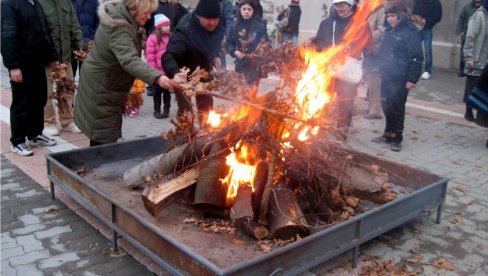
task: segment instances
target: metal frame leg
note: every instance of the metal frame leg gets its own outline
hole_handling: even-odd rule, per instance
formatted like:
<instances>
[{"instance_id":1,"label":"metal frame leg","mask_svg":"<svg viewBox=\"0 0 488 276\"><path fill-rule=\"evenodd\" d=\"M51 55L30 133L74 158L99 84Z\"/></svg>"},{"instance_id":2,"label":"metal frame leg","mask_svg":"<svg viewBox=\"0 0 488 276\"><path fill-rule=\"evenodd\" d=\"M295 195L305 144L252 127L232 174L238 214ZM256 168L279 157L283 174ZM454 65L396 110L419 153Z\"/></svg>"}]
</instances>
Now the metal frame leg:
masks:
<instances>
[{"instance_id":1,"label":"metal frame leg","mask_svg":"<svg viewBox=\"0 0 488 276\"><path fill-rule=\"evenodd\" d=\"M51 199L54 200L55 200L55 193L54 184L51 180L50 182L50 187Z\"/></svg>"},{"instance_id":2,"label":"metal frame leg","mask_svg":"<svg viewBox=\"0 0 488 276\"><path fill-rule=\"evenodd\" d=\"M359 245L353 248L352 264L352 268L356 268L358 263L359 255Z\"/></svg>"},{"instance_id":3,"label":"metal frame leg","mask_svg":"<svg viewBox=\"0 0 488 276\"><path fill-rule=\"evenodd\" d=\"M442 209L443 205L442 204L438 206L437 210L436 223L439 224L441 223L441 219Z\"/></svg>"},{"instance_id":4,"label":"metal frame leg","mask_svg":"<svg viewBox=\"0 0 488 276\"><path fill-rule=\"evenodd\" d=\"M117 235L118 235L117 231L112 228L112 248L114 251L118 250L118 244L117 239L118 241ZM112 204L111 207L111 220L113 224L115 221L115 209L116 211L115 205Z\"/></svg>"}]
</instances>

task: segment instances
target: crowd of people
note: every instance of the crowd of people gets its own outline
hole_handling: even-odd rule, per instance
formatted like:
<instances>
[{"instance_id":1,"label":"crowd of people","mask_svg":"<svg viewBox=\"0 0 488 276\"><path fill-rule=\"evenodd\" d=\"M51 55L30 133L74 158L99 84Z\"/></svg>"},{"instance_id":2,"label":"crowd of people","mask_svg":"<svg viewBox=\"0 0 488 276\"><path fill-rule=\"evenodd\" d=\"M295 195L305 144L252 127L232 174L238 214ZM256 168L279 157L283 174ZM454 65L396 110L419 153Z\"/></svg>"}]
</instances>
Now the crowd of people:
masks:
<instances>
[{"instance_id":1,"label":"crowd of people","mask_svg":"<svg viewBox=\"0 0 488 276\"><path fill-rule=\"evenodd\" d=\"M60 131L83 133L90 139L90 147L115 142L121 137L125 98L137 80L145 82L147 93L153 97L153 116L158 119L169 118L172 94L177 102L177 117L193 111L191 99L183 93L178 93L179 85L174 79L184 79L199 67L208 71L226 69L226 53L235 60L235 71L242 73L251 88L251 98L256 95L262 75L256 62L251 56L261 41L269 41L268 26L272 26L271 38L276 40L275 47L287 42L297 46L302 12L299 0L291 0L288 6L282 8L273 22L267 23L260 0L239 0L233 4L228 0L200 0L193 11L188 11L179 0L132 0L110 1L85 0L6 0L1 2L2 28L2 53L4 65L8 68L12 90L11 121L11 135L12 151L23 156L34 154L31 146L51 146L57 143L51 136L59 135ZM369 44L351 54L351 58L362 59L363 80L368 89L369 108L365 119L386 119L383 136L372 138L373 142L390 144L393 151L401 151L405 116L405 107L409 91L415 87L420 78L429 79L432 74L432 28L442 19L442 7L439 0L415 0L412 4L402 0L385 0L384 5L371 12L365 31L371 34ZM486 24L488 17L488 0L474 0L461 11L455 33L461 38L460 77L466 77L464 101L466 105L465 119L484 126L488 112L485 77L488 60L488 40ZM316 34L303 44L320 51L341 43L360 4L353 0L333 0L330 11L325 3L322 7L324 13ZM336 119L338 132L345 140L353 117L354 101L359 85L336 77L335 82ZM68 108L59 106L52 98L54 85L48 75L62 63L71 64L68 68L68 78L73 79L79 73L77 93L68 100ZM213 98L207 95L196 95L195 100L199 121L213 106ZM76 59L73 53L82 49L87 43L91 43L90 52L83 61ZM182 71L187 67L191 72Z\"/></svg>"}]
</instances>

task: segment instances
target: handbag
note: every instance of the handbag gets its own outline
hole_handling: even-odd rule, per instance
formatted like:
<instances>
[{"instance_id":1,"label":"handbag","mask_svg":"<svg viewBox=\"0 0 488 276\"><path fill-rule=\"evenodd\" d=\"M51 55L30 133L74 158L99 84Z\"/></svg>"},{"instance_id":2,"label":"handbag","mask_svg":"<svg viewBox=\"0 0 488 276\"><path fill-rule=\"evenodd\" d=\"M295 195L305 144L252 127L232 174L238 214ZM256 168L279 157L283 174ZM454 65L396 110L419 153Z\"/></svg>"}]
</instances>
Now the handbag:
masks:
<instances>
[{"instance_id":1,"label":"handbag","mask_svg":"<svg viewBox=\"0 0 488 276\"><path fill-rule=\"evenodd\" d=\"M345 63L333 73L334 77L345 82L353 84L358 84L361 80L363 72L362 71L362 61L348 56L349 57L346 57Z\"/></svg>"},{"instance_id":2,"label":"handbag","mask_svg":"<svg viewBox=\"0 0 488 276\"><path fill-rule=\"evenodd\" d=\"M358 84L361 80L363 74L362 67L362 61L351 57L347 56L344 64L332 73L335 78L351 84ZM335 47L335 24L337 23L333 21L332 43Z\"/></svg>"},{"instance_id":3,"label":"handbag","mask_svg":"<svg viewBox=\"0 0 488 276\"><path fill-rule=\"evenodd\" d=\"M468 104L473 108L479 111L486 113L488 113L488 94L477 87L475 86L472 91L469 97L468 98Z\"/></svg>"}]
</instances>

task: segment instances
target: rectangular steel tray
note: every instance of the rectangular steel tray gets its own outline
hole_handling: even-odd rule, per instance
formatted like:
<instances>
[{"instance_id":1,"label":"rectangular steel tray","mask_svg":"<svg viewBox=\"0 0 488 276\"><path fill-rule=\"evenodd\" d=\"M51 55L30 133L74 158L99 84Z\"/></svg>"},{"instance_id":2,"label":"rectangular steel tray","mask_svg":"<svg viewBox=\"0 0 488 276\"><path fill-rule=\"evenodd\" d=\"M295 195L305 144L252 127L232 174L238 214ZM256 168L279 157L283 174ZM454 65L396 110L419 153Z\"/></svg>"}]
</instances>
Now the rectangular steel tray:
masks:
<instances>
[{"instance_id":1,"label":"rectangular steel tray","mask_svg":"<svg viewBox=\"0 0 488 276\"><path fill-rule=\"evenodd\" d=\"M112 244L116 247L118 234L127 240L174 275L243 275L296 274L307 270L329 259L349 250L353 249L352 265L356 265L360 245L437 207L437 222L440 223L441 209L445 199L448 180L424 171L361 153L351 151L357 162L372 161L386 171L390 171L390 181L413 190L413 192L358 215L353 218L320 231L300 240L266 253L256 249L255 241L241 237L236 242L236 235L207 233L189 224L184 224L183 220L194 215L191 210L179 204L173 203L156 217L152 217L144 208L139 191L132 190L124 186L122 176L125 170L147 159L163 152L167 145L160 136L51 154L47 155L47 168L51 186L52 197L54 198L54 185L58 186L113 230ZM84 166L88 174L82 177L73 172Z\"/></svg>"}]
</instances>

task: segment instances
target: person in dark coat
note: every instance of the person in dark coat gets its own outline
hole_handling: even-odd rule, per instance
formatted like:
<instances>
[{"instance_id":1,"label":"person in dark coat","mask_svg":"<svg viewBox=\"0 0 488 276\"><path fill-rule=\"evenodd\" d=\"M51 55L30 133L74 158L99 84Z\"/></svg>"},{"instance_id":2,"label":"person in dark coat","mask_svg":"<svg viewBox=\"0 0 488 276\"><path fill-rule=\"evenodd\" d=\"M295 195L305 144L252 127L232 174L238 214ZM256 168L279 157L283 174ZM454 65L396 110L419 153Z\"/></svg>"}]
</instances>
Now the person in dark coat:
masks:
<instances>
[{"instance_id":1,"label":"person in dark coat","mask_svg":"<svg viewBox=\"0 0 488 276\"><path fill-rule=\"evenodd\" d=\"M181 3L181 0L173 0L173 4L175 7L175 21L174 26L177 26L178 23L181 18L189 12Z\"/></svg>"},{"instance_id":2,"label":"person in dark coat","mask_svg":"<svg viewBox=\"0 0 488 276\"><path fill-rule=\"evenodd\" d=\"M169 78L187 78L180 70L184 67L190 69L190 73L199 67L210 72L213 67L220 67L220 60L221 44L224 37L224 26L219 23L221 16L220 0L200 0L194 11L187 14L180 21L170 41L166 51L162 58L163 68ZM200 120L213 106L213 97L206 95L196 95L195 98ZM187 111L192 112L191 99L181 93L176 92L175 96L178 106L177 116L181 116Z\"/></svg>"},{"instance_id":3,"label":"person in dark coat","mask_svg":"<svg viewBox=\"0 0 488 276\"><path fill-rule=\"evenodd\" d=\"M282 41L285 42L289 41L296 45L298 44L299 28L300 21L302 12L300 7L299 4L299 0L291 0L291 3L288 8L288 24L284 29L282 32Z\"/></svg>"},{"instance_id":4,"label":"person in dark coat","mask_svg":"<svg viewBox=\"0 0 488 276\"><path fill-rule=\"evenodd\" d=\"M432 30L435 25L441 20L442 16L442 8L441 4L439 0L415 0L412 19L420 26L424 26L420 31L425 51L425 62L424 71L422 75L421 74L422 79L429 79L432 73L432 66L433 62L432 53L432 44L433 34Z\"/></svg>"},{"instance_id":5,"label":"person in dark coat","mask_svg":"<svg viewBox=\"0 0 488 276\"><path fill-rule=\"evenodd\" d=\"M26 136L32 145L50 146L56 144L55 140L43 135L44 121L44 107L47 101L47 81L44 67L51 62L56 67L59 60L54 44L50 36L42 7L37 0L3 0L1 4L1 51L4 66L8 69L12 93L12 101L10 109L10 120L12 151L22 157L34 154L26 140Z\"/></svg>"},{"instance_id":6,"label":"person in dark coat","mask_svg":"<svg viewBox=\"0 0 488 276\"><path fill-rule=\"evenodd\" d=\"M220 4L221 12L221 17L219 23L221 25L222 25L225 31L225 36L222 48L225 49L225 46L227 38L231 36L235 17L234 8L229 0L219 0ZM216 69L226 69L226 54L224 50L222 50L220 54L220 64L218 68Z\"/></svg>"},{"instance_id":7,"label":"person in dark coat","mask_svg":"<svg viewBox=\"0 0 488 276\"><path fill-rule=\"evenodd\" d=\"M78 19L81 29L84 43L94 40L95 34L99 24L99 20L97 12L99 5L99 0L71 0L74 9ZM73 57L71 63L73 74L73 76L76 76L77 70L81 68L82 64L82 61L79 61Z\"/></svg>"},{"instance_id":8,"label":"person in dark coat","mask_svg":"<svg viewBox=\"0 0 488 276\"><path fill-rule=\"evenodd\" d=\"M414 89L421 75L423 56L421 42L421 38L416 28L408 19L407 10L404 5L385 5L385 11L386 19L388 23L380 47L379 54L381 85L382 108L386 119L386 124L383 136L373 138L372 141L378 143L391 143L391 151L400 151L403 138L402 134L404 129L405 107L409 90Z\"/></svg>"},{"instance_id":9,"label":"person in dark coat","mask_svg":"<svg viewBox=\"0 0 488 276\"><path fill-rule=\"evenodd\" d=\"M473 89L473 95L474 99L473 99L476 104L477 105L473 104L473 108L477 109L476 119L473 121L478 125L483 127L488 128L488 63L482 71L477 83ZM485 144L488 149L488 137Z\"/></svg>"},{"instance_id":10,"label":"person in dark coat","mask_svg":"<svg viewBox=\"0 0 488 276\"><path fill-rule=\"evenodd\" d=\"M232 36L227 39L227 52L234 58L236 58L235 65L235 71L238 72L243 73L249 85L251 86L253 93L256 93L259 85L261 75L256 61L247 56L255 51L260 42L269 40L266 27L262 22L257 14L254 14L255 8L253 0L241 0L239 6L239 15L237 20L234 24Z\"/></svg>"}]
</instances>

